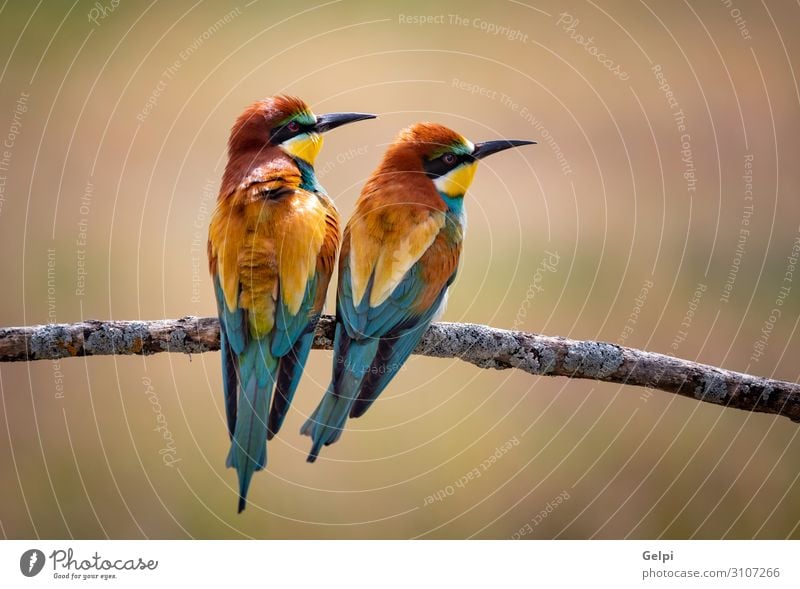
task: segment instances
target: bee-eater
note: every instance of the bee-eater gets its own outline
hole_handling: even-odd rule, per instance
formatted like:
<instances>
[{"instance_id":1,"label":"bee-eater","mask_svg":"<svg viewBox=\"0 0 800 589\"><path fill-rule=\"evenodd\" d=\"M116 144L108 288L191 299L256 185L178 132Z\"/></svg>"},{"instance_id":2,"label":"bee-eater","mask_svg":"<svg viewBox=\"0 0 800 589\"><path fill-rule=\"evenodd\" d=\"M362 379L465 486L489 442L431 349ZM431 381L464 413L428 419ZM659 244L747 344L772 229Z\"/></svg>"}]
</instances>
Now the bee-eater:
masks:
<instances>
[{"instance_id":1,"label":"bee-eater","mask_svg":"<svg viewBox=\"0 0 800 589\"><path fill-rule=\"evenodd\" d=\"M503 140L474 144L457 133L439 124L419 123L401 132L365 185L357 202L355 212L345 229L340 257L332 380L319 405L303 426L301 432L312 437L313 442L308 461L313 463L323 445L330 445L340 437L347 417L359 417L370 407L407 359L432 321L443 311L448 289L456 275L466 224L464 196L474 176L478 160L508 148L535 143L531 141Z\"/></svg>"},{"instance_id":2,"label":"bee-eater","mask_svg":"<svg viewBox=\"0 0 800 589\"><path fill-rule=\"evenodd\" d=\"M333 203L317 180L313 166L322 144L322 133L344 124L375 116L358 113L337 113L315 116L303 101L289 96L275 96L248 106L233 125L228 145L228 160L209 230L208 254L219 314L223 381L227 422L231 445L226 465L237 469L239 484L239 513L244 509L252 473L266 466L266 441L277 433L287 413L311 347L315 325L322 310L339 243L339 216Z\"/></svg>"}]
</instances>

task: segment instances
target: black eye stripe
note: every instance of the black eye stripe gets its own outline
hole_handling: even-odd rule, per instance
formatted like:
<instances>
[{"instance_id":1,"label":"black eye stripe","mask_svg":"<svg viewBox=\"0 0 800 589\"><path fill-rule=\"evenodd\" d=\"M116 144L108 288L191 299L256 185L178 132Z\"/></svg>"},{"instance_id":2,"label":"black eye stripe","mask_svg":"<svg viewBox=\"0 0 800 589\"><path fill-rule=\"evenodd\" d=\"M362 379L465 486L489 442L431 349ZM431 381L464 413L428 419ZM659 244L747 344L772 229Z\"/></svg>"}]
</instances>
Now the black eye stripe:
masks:
<instances>
[{"instance_id":1,"label":"black eye stripe","mask_svg":"<svg viewBox=\"0 0 800 589\"><path fill-rule=\"evenodd\" d=\"M270 136L270 142L275 145L279 144L295 136L311 131L315 130L315 124L311 124L299 123L299 121L288 121L288 122L272 129ZM288 128L290 123L298 123L299 127L297 130L293 131Z\"/></svg>"},{"instance_id":2,"label":"black eye stripe","mask_svg":"<svg viewBox=\"0 0 800 589\"><path fill-rule=\"evenodd\" d=\"M426 175L432 180L446 174L463 163L474 161L474 158L469 154L453 154L449 152L448 153L433 159L424 161L423 165ZM444 161L446 155L455 155L455 161L449 164Z\"/></svg>"}]
</instances>

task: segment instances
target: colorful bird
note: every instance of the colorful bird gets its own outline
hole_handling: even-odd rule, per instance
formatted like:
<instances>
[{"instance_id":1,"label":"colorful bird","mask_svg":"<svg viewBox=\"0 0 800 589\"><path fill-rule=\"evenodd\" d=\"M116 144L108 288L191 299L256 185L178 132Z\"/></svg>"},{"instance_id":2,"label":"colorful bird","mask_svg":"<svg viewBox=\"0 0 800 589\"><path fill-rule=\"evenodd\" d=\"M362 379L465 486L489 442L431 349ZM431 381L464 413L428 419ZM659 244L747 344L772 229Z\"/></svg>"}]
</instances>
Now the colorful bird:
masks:
<instances>
[{"instance_id":1,"label":"colorful bird","mask_svg":"<svg viewBox=\"0 0 800 589\"><path fill-rule=\"evenodd\" d=\"M330 445L340 438L347 417L359 417L370 407L405 362L431 322L443 311L448 289L456 275L466 223L464 195L473 178L479 159L512 147L536 143L532 141L504 140L474 144L455 132L438 124L420 123L402 131L362 190L356 209L345 230L340 258L332 380L321 402L300 430L314 440L307 460L313 463L323 445Z\"/></svg>"},{"instance_id":2,"label":"colorful bird","mask_svg":"<svg viewBox=\"0 0 800 589\"><path fill-rule=\"evenodd\" d=\"M228 145L228 160L209 230L208 252L210 273L213 279L221 328L222 369L227 423L232 445L226 463L238 471L240 499L237 511L242 512L253 472L266 467L266 441L277 433L285 417L306 362L335 261L340 236L338 211L315 177L313 165L322 145L322 133L344 124L375 117L371 114L339 113L315 116L303 101L289 96L275 96L249 106L234 123Z\"/></svg>"}]
</instances>

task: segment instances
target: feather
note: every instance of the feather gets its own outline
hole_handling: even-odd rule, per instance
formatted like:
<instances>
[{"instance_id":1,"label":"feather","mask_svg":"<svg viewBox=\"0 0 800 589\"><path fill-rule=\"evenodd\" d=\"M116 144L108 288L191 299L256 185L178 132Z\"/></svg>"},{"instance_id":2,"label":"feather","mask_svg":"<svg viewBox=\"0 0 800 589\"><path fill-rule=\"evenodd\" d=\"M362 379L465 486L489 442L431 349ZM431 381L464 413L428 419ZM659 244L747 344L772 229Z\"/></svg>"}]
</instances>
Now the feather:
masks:
<instances>
[{"instance_id":1,"label":"feather","mask_svg":"<svg viewBox=\"0 0 800 589\"><path fill-rule=\"evenodd\" d=\"M353 341L341 326L337 326L334 343L335 359L332 381L314 416L308 420L301 431L312 437L313 443L307 462L314 462L322 446L331 444L338 440L342 433L344 424L360 389L360 385L375 357L380 340L375 338Z\"/></svg>"},{"instance_id":2,"label":"feather","mask_svg":"<svg viewBox=\"0 0 800 589\"><path fill-rule=\"evenodd\" d=\"M345 229L339 265L339 280L332 380L320 403L300 431L313 439L308 461L314 462L322 447L339 440L348 416L359 417L367 411L406 361L435 316L443 310L448 289L456 276L466 221L462 200L476 170L477 160L510 147L532 143L528 141L499 141L474 144L452 130L434 123L418 123L403 131L389 147L377 168L367 181L356 204L356 211Z\"/></svg>"},{"instance_id":3,"label":"feather","mask_svg":"<svg viewBox=\"0 0 800 589\"><path fill-rule=\"evenodd\" d=\"M239 400L235 428L226 465L237 470L239 481L239 513L245 508L248 489L253 473L264 468L266 464L267 416L274 380L276 361L269 353L264 341L251 341L244 352L239 358L240 378Z\"/></svg>"},{"instance_id":4,"label":"feather","mask_svg":"<svg viewBox=\"0 0 800 589\"><path fill-rule=\"evenodd\" d=\"M297 185L296 167L289 168L282 188L278 167L273 163L251 172L246 182L218 204L209 229L209 251L221 328L222 365L226 418L231 445L226 464L237 470L239 482L239 511L244 510L253 473L264 468L267 460L266 441L278 432L286 416L310 351L315 326L322 308L339 242L338 215L327 196L307 191Z\"/></svg>"},{"instance_id":5,"label":"feather","mask_svg":"<svg viewBox=\"0 0 800 589\"><path fill-rule=\"evenodd\" d=\"M371 365L364 379L361 384L359 394L350 411L350 417L356 418L363 415L394 377L419 343L427 328L440 308L447 295L447 287L441 291L438 303L422 316L415 319L413 323L407 322L403 325L403 329L388 333L381 338L379 347Z\"/></svg>"},{"instance_id":6,"label":"feather","mask_svg":"<svg viewBox=\"0 0 800 589\"><path fill-rule=\"evenodd\" d=\"M298 385L314 339L314 330L319 316L307 324L305 332L298 338L289 352L281 357L279 364L275 392L269 417L268 439L272 439L279 431L285 418Z\"/></svg>"},{"instance_id":7,"label":"feather","mask_svg":"<svg viewBox=\"0 0 800 589\"><path fill-rule=\"evenodd\" d=\"M444 300L449 285L455 276L461 243L448 242L449 231L441 229L419 260L412 265L383 301L375 306L370 304L375 280L374 273L369 277L360 302L356 304L353 292L351 267L353 256L346 256L345 251L356 246L350 242L356 234L346 231L340 266L340 278L337 302L337 320L334 344L334 362L331 382L319 405L300 431L312 438L312 448L308 457L309 462L315 462L322 447L336 442L340 437L348 416L357 417L363 415L395 375L414 349ZM392 242L387 241L379 252L386 256L391 252ZM439 278L443 269L449 269L449 274L444 278ZM428 271L433 267L438 268L437 272Z\"/></svg>"}]
</instances>

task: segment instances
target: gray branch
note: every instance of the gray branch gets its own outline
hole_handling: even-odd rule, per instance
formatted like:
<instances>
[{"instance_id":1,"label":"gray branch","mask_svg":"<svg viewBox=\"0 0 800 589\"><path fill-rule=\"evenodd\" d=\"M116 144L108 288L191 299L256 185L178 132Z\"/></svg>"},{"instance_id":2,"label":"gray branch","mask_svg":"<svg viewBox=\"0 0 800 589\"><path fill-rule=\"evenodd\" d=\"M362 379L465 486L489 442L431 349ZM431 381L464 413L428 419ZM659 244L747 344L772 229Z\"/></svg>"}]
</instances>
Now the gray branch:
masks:
<instances>
[{"instance_id":1,"label":"gray branch","mask_svg":"<svg viewBox=\"0 0 800 589\"><path fill-rule=\"evenodd\" d=\"M575 340L493 328L481 325L452 323L435 323L428 329L415 353L438 358L458 358L482 368L502 369L516 368L535 375L559 376L597 380L660 390L727 407L786 416L800 423L800 385L739 373L669 356L601 342ZM199 353L219 350L219 324L216 318L185 317L177 320L140 321L88 321L71 324L55 324L25 327L0 328L0 361L27 361L103 355L147 355L163 352ZM331 350L334 330L334 317L323 316L318 325L314 343L314 349Z\"/></svg>"}]
</instances>

